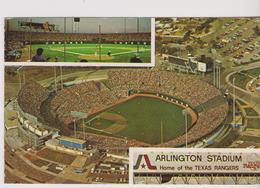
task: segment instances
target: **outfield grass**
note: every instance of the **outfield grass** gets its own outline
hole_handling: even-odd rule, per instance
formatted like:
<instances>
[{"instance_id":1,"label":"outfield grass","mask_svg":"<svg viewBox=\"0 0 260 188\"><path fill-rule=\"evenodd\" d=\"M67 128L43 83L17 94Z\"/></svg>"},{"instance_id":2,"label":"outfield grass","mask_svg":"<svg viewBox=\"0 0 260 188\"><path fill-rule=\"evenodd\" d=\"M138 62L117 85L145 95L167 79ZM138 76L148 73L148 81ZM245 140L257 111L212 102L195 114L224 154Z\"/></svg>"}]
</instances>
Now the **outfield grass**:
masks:
<instances>
[{"instance_id":1,"label":"outfield grass","mask_svg":"<svg viewBox=\"0 0 260 188\"><path fill-rule=\"evenodd\" d=\"M183 108L179 106L158 99L147 97L136 97L124 103L115 106L106 111L123 116L127 121L127 126L122 130L116 133L115 132L115 136L125 137L142 141L146 143L153 144L157 144L161 143L161 124L162 126L163 138L163 142L171 140L185 133L185 121L184 117L182 113ZM188 116L188 127L192 126L191 125L191 118L192 117ZM87 131L96 133L103 134L102 132L87 129Z\"/></svg>"},{"instance_id":2,"label":"outfield grass","mask_svg":"<svg viewBox=\"0 0 260 188\"><path fill-rule=\"evenodd\" d=\"M78 62L82 59L86 59L90 62L99 62L99 46L96 44L66 44L65 57L64 56L64 44L33 44L32 47L32 54L35 54L37 49L42 47L44 50L44 56L47 58L51 58L50 61L54 61L54 58L57 57L59 62ZM101 62L129 62L131 57L135 55L137 51L137 44L102 44L101 51ZM139 45L139 51L138 55L143 62L150 63L151 61L151 54L150 45ZM111 56L106 55L111 50Z\"/></svg>"}]
</instances>

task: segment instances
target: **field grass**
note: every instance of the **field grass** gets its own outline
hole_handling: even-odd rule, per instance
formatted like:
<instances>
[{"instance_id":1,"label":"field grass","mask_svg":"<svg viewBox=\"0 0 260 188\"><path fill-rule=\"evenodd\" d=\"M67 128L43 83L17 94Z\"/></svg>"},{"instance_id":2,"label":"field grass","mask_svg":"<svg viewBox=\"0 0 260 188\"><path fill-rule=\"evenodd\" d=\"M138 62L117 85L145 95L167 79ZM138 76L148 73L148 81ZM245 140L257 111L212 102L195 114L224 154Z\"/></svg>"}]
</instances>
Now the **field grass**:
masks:
<instances>
[{"instance_id":1,"label":"field grass","mask_svg":"<svg viewBox=\"0 0 260 188\"><path fill-rule=\"evenodd\" d=\"M260 119L248 119L248 123L247 124L248 128L259 129L260 129Z\"/></svg>"},{"instance_id":2,"label":"field grass","mask_svg":"<svg viewBox=\"0 0 260 188\"><path fill-rule=\"evenodd\" d=\"M245 111L247 116L258 116L258 114L254 109L250 108L244 108Z\"/></svg>"},{"instance_id":3,"label":"field grass","mask_svg":"<svg viewBox=\"0 0 260 188\"><path fill-rule=\"evenodd\" d=\"M232 81L234 77L235 79L235 85L243 89L246 89L246 84L253 78L251 78L246 75L240 73L236 73L230 77L231 82Z\"/></svg>"},{"instance_id":4,"label":"field grass","mask_svg":"<svg viewBox=\"0 0 260 188\"><path fill-rule=\"evenodd\" d=\"M68 165L72 163L76 157L75 156L60 152L56 151L55 152L52 150L46 148L42 150L40 150L37 154L37 155L45 159L59 163Z\"/></svg>"},{"instance_id":5,"label":"field grass","mask_svg":"<svg viewBox=\"0 0 260 188\"><path fill-rule=\"evenodd\" d=\"M107 128L116 122L107 119L101 118L97 118L95 119L89 123L89 126L93 127L97 129L101 129L102 130Z\"/></svg>"},{"instance_id":6,"label":"field grass","mask_svg":"<svg viewBox=\"0 0 260 188\"><path fill-rule=\"evenodd\" d=\"M253 77L255 77L259 75L260 75L260 68L257 68L248 70L244 71L241 71L241 73L236 73L230 77L231 82L235 76L236 81L235 79L235 85L243 89L247 89L246 88L247 83L253 79Z\"/></svg>"},{"instance_id":7,"label":"field grass","mask_svg":"<svg viewBox=\"0 0 260 188\"><path fill-rule=\"evenodd\" d=\"M240 136L239 139L240 140L252 142L256 143L260 143L260 141L259 137L249 136L243 135L245 136Z\"/></svg>"},{"instance_id":8,"label":"field grass","mask_svg":"<svg viewBox=\"0 0 260 188\"><path fill-rule=\"evenodd\" d=\"M153 144L157 144L161 143L161 131L163 134L163 142L171 140L185 133L185 121L184 117L182 113L183 108L179 106L158 99L147 97L137 97L125 102L117 105L107 110L106 113L116 114L124 117L127 121L127 125L120 131L115 133L115 136L125 137L138 140L146 143ZM192 117L188 116L188 127L192 126L191 125L191 118ZM91 130L87 128L86 132L87 131L98 133L98 131ZM103 134L101 131L99 134Z\"/></svg>"},{"instance_id":9,"label":"field grass","mask_svg":"<svg viewBox=\"0 0 260 188\"><path fill-rule=\"evenodd\" d=\"M32 54L35 54L38 48L44 48L44 54L45 58L50 58L49 62L50 61L55 61L55 57L58 57L58 62L78 62L82 59L86 59L89 62L99 62L99 45L95 44L66 44L65 52L66 52L64 57L64 44L32 44ZM130 62L130 58L134 56L137 52L137 44L101 44L101 62ZM151 52L150 45L146 45L140 44L139 47L139 51L138 55L143 62L150 63L151 61ZM111 50L111 56L106 55Z\"/></svg>"},{"instance_id":10,"label":"field grass","mask_svg":"<svg viewBox=\"0 0 260 188\"><path fill-rule=\"evenodd\" d=\"M260 75L260 66L259 68L251 69L247 71L247 75L248 74L252 76L255 77Z\"/></svg>"}]
</instances>

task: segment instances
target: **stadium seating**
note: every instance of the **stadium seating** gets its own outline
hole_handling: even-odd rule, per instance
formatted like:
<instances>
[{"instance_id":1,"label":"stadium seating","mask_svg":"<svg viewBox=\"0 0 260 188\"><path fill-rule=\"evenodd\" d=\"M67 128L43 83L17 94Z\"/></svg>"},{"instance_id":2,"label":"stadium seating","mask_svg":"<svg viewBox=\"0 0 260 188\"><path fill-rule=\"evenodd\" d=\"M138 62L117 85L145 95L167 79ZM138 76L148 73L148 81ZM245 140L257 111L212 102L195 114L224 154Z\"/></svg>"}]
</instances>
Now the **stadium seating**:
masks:
<instances>
[{"instance_id":1,"label":"stadium seating","mask_svg":"<svg viewBox=\"0 0 260 188\"><path fill-rule=\"evenodd\" d=\"M30 80L26 82L21 89L18 94L18 103L22 110L37 117L40 117L40 109L42 102L48 98L49 92L49 91L42 86L36 82L32 80Z\"/></svg>"},{"instance_id":2,"label":"stadium seating","mask_svg":"<svg viewBox=\"0 0 260 188\"><path fill-rule=\"evenodd\" d=\"M149 43L151 37L150 33L118 33L114 34L110 33L105 34L73 33L62 33L30 32L14 31L10 31L5 33L6 43L9 47L12 43L16 42L16 43L20 42L27 43L31 42L32 44L35 43L39 44L40 43L44 44L47 42L51 43L54 42L58 43L59 42L63 43L66 42L78 42L93 43L97 42L101 38L102 43L106 43L135 42L145 42Z\"/></svg>"},{"instance_id":3,"label":"stadium seating","mask_svg":"<svg viewBox=\"0 0 260 188\"><path fill-rule=\"evenodd\" d=\"M197 76L165 71L157 71L142 69L119 69L117 70L108 70L108 79L102 82L110 89L101 89L99 82L91 81L73 85L58 91L49 101L46 109L51 116L62 124L64 129L68 127L76 118L72 116L71 111L85 112L89 115L94 114L127 99L129 90L149 92L157 94L163 94L175 97L190 105L193 109L221 95L220 91L211 85L195 77ZM225 102L199 112L196 124L188 131L188 141L193 142L213 132L224 120L228 112L228 106ZM48 98L48 92L37 83L34 82L25 84L19 93L18 100L20 106L27 112L37 116L46 116L40 109L41 103ZM88 134L88 137L94 140L95 144L103 147L132 146L145 146L150 145L136 140L130 140L126 143L124 139L107 137L104 140L100 135ZM185 142L185 137L181 136L168 142L161 144L160 146L170 147L183 145ZM52 119L48 116L44 118Z\"/></svg>"}]
</instances>

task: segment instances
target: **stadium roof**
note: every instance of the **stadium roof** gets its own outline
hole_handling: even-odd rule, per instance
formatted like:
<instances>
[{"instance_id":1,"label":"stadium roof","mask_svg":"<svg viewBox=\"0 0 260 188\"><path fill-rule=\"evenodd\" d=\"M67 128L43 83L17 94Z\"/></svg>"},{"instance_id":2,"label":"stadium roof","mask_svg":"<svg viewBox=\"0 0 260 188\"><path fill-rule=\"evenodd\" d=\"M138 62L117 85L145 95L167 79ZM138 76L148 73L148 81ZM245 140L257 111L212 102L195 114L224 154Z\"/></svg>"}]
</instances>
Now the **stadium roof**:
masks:
<instances>
[{"instance_id":1,"label":"stadium roof","mask_svg":"<svg viewBox=\"0 0 260 188\"><path fill-rule=\"evenodd\" d=\"M169 55L168 58L169 56L169 63L178 64L179 65L186 66L186 62L189 62L187 61L189 60L185 59L182 58Z\"/></svg>"},{"instance_id":2,"label":"stadium roof","mask_svg":"<svg viewBox=\"0 0 260 188\"><path fill-rule=\"evenodd\" d=\"M57 27L59 32L63 33L66 30L67 33L99 33L99 24L101 27L101 33L137 33L137 19L139 19L139 32L151 32L151 18L145 18L127 17L129 18L119 17L81 17L79 22L76 23L79 24L79 28L73 21L74 17L66 17L66 19L63 18L65 17L18 17L14 18L8 20L9 24L9 31L20 31L21 29L19 26L18 21L21 22L44 23L48 22L49 24L53 24ZM64 22L66 20L66 24ZM74 30L77 29L77 31Z\"/></svg>"},{"instance_id":3,"label":"stadium roof","mask_svg":"<svg viewBox=\"0 0 260 188\"><path fill-rule=\"evenodd\" d=\"M18 119L18 115L16 111L5 111L4 118L5 126L7 130L9 129L16 128L18 125L19 124Z\"/></svg>"},{"instance_id":4,"label":"stadium roof","mask_svg":"<svg viewBox=\"0 0 260 188\"><path fill-rule=\"evenodd\" d=\"M72 162L71 166L78 168L83 168L88 158L84 156L77 156L77 158Z\"/></svg>"}]
</instances>

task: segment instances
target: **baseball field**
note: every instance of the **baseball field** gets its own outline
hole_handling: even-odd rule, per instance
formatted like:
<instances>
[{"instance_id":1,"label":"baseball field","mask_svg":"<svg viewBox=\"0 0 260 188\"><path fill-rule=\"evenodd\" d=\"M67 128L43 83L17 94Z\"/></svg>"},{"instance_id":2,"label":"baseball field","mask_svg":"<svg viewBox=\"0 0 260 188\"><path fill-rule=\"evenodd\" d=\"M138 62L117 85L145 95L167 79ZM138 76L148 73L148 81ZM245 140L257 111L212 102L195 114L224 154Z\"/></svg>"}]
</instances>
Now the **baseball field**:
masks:
<instances>
[{"instance_id":1,"label":"baseball field","mask_svg":"<svg viewBox=\"0 0 260 188\"><path fill-rule=\"evenodd\" d=\"M33 56L38 48L43 48L44 50L43 54L46 58L50 58L49 62L50 61L55 61L55 57L60 62L78 62L83 59L89 62L100 62L98 61L105 62L121 62L123 63L130 62L130 58L136 55L143 61L141 62L150 63L151 61L151 52L150 45L144 44L139 44L137 47L137 44L101 44L101 45L92 43L82 43L75 44L77 43L71 44L70 43L65 45L61 44L32 44L32 54ZM64 52L65 49L65 54Z\"/></svg>"},{"instance_id":2,"label":"baseball field","mask_svg":"<svg viewBox=\"0 0 260 188\"><path fill-rule=\"evenodd\" d=\"M182 113L183 107L158 99L149 97L142 97L133 98L127 101L114 106L105 111L90 117L85 121L86 127L86 131L99 134L112 135L120 137L125 137L136 140L151 144L159 144L173 139L185 133L185 119ZM188 127L190 127L192 123L191 117L192 116L188 115Z\"/></svg>"}]
</instances>

